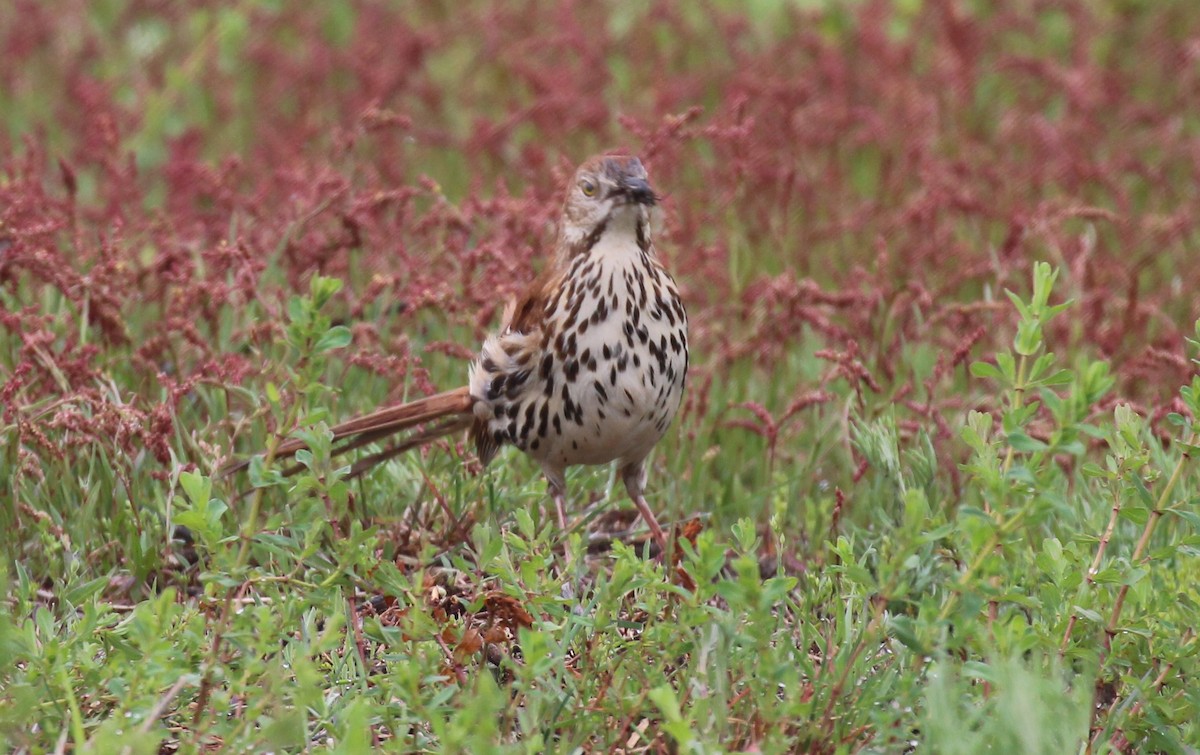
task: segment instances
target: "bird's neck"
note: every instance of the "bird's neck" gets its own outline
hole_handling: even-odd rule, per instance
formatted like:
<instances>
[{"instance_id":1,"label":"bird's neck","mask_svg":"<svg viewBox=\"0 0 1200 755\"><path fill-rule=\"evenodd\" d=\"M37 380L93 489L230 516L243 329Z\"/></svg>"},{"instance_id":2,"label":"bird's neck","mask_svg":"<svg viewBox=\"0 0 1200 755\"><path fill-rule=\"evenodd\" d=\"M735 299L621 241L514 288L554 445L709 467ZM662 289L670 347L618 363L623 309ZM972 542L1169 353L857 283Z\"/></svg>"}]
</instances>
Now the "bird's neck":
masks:
<instances>
[{"instance_id":1,"label":"bird's neck","mask_svg":"<svg viewBox=\"0 0 1200 755\"><path fill-rule=\"evenodd\" d=\"M641 211L621 211L612 213L598 225L586 229L577 227L564 229L559 245L559 263L568 264L582 257L615 262L631 262L643 256L653 254L649 219Z\"/></svg>"}]
</instances>

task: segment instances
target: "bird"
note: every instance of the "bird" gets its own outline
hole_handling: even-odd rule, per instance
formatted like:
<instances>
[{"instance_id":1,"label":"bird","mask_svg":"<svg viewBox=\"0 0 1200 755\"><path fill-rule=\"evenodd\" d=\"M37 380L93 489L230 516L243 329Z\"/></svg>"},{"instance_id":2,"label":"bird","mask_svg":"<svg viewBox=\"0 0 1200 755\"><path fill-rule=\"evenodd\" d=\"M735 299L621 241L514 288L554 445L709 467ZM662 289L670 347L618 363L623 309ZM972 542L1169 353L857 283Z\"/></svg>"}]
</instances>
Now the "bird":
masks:
<instances>
[{"instance_id":1,"label":"bird","mask_svg":"<svg viewBox=\"0 0 1200 755\"><path fill-rule=\"evenodd\" d=\"M584 160L566 184L553 252L540 275L505 308L500 328L486 339L469 368L467 386L382 409L331 427L336 455L423 426L387 449L358 460L349 473L355 477L382 461L443 436L465 431L480 461L486 466L503 446L514 446L537 462L546 478L559 525L566 530L566 469L572 466L616 463L621 480L658 546L665 553L666 537L645 497L648 455L665 434L682 405L689 362L688 319L679 288L659 258L652 239L652 212L660 200L639 157L608 152ZM275 458L289 457L306 446L299 439L288 439L276 447Z\"/></svg>"}]
</instances>

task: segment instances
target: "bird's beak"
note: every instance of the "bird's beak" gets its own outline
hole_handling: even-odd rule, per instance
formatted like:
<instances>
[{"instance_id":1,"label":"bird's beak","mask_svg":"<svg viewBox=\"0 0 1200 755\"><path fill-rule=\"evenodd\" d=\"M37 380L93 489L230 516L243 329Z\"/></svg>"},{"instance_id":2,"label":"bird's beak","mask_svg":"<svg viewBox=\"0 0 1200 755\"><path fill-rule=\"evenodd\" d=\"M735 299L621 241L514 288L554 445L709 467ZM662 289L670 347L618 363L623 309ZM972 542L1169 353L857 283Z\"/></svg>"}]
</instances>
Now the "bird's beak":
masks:
<instances>
[{"instance_id":1,"label":"bird's beak","mask_svg":"<svg viewBox=\"0 0 1200 755\"><path fill-rule=\"evenodd\" d=\"M626 176L620 180L619 186L622 192L631 203L653 206L657 203L658 198L645 178Z\"/></svg>"}]
</instances>

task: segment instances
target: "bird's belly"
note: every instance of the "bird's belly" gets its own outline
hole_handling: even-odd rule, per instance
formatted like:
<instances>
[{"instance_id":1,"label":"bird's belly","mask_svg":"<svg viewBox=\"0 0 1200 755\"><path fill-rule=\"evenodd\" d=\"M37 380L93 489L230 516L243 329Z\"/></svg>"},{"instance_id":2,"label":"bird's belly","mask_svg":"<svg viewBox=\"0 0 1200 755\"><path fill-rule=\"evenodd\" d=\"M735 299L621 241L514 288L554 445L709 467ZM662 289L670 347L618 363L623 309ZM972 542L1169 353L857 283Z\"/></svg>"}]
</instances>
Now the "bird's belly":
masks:
<instances>
[{"instance_id":1,"label":"bird's belly","mask_svg":"<svg viewBox=\"0 0 1200 755\"><path fill-rule=\"evenodd\" d=\"M687 322L673 283L647 260L641 260L642 267L628 268L603 260L581 272L578 283L546 307L547 321L534 334L508 333L485 344L483 357L472 370L471 391L487 409L488 431L498 444L511 443L547 467L643 460L665 433L680 406L687 367Z\"/></svg>"},{"instance_id":2,"label":"bird's belly","mask_svg":"<svg viewBox=\"0 0 1200 755\"><path fill-rule=\"evenodd\" d=\"M523 449L539 461L555 465L602 464L618 459L641 460L664 435L679 408L687 364L682 348L672 350L670 342L680 343L682 336L670 330L640 327L627 334L620 319L593 329L576 337L575 357L567 357L549 401L552 418L544 435L527 442Z\"/></svg>"}]
</instances>

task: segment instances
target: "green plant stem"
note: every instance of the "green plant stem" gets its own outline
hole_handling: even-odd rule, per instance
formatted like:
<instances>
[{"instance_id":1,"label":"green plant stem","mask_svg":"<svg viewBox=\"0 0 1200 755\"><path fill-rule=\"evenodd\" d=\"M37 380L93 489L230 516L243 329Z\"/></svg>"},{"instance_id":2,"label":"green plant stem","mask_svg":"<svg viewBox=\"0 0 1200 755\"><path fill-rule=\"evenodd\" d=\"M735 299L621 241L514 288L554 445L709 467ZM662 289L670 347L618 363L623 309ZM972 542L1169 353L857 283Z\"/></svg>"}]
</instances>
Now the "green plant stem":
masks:
<instances>
[{"instance_id":1,"label":"green plant stem","mask_svg":"<svg viewBox=\"0 0 1200 755\"><path fill-rule=\"evenodd\" d=\"M939 614L939 620L944 621L949 615L958 597L974 576L982 567L989 555L999 550L1003 537L1013 531L1023 518L1024 509L1016 511L1012 517L999 523L985 545L980 548L975 558L960 575L950 596Z\"/></svg>"},{"instance_id":2,"label":"green plant stem","mask_svg":"<svg viewBox=\"0 0 1200 755\"><path fill-rule=\"evenodd\" d=\"M257 487L254 492L251 500L250 509L241 529L239 550L235 563L236 568L239 569L247 563L250 546L261 510L264 487ZM277 433L273 433L268 443L268 447L264 456L264 467L268 467L273 463L279 443L279 437ZM291 422L289 417L289 422L284 426L290 426Z\"/></svg>"},{"instance_id":3,"label":"green plant stem","mask_svg":"<svg viewBox=\"0 0 1200 755\"><path fill-rule=\"evenodd\" d=\"M81 709L71 684L65 665L59 667L59 681L63 688L71 715L71 731L77 747L82 749L86 742L86 736Z\"/></svg>"},{"instance_id":4,"label":"green plant stem","mask_svg":"<svg viewBox=\"0 0 1200 755\"><path fill-rule=\"evenodd\" d=\"M249 513L243 523L240 535L241 543L235 565L239 569L247 563L251 541L256 528L261 509L264 487L257 487L254 492L251 501ZM264 468L269 468L275 459L282 438L278 432L270 434L264 456ZM299 418L299 409L300 403L298 401L291 404L281 427L286 428L292 427ZM306 347L311 346L311 338L304 343Z\"/></svg>"},{"instance_id":5,"label":"green plant stem","mask_svg":"<svg viewBox=\"0 0 1200 755\"><path fill-rule=\"evenodd\" d=\"M1012 406L1014 410L1021 408L1025 389L1025 385L1028 357L1022 354L1018 362L1017 372L1013 387L1013 401ZM1007 475L1011 468L1015 454L1014 449L1010 443L1001 469L1003 475Z\"/></svg>"},{"instance_id":6,"label":"green plant stem","mask_svg":"<svg viewBox=\"0 0 1200 755\"><path fill-rule=\"evenodd\" d=\"M835 707L843 692L848 681L850 671L865 648L869 639L876 635L882 620L883 612L883 601L875 601L872 607L873 611L870 623L852 650L837 679L830 690L829 696L822 717L822 730L832 733L835 719L834 712Z\"/></svg>"},{"instance_id":7,"label":"green plant stem","mask_svg":"<svg viewBox=\"0 0 1200 755\"><path fill-rule=\"evenodd\" d=\"M234 595L239 590L244 588L246 583L228 590L213 636L212 645L204 663L193 721L195 728L195 741L198 745L201 740L203 715L211 689L211 680L212 670L219 660L220 649L231 614ZM250 546L260 513L264 487L255 488L249 513L241 529L240 538L241 542L233 571L240 571L248 561ZM264 466L269 466L273 462L281 439L279 433L272 433L267 442L267 449L264 455ZM289 409L283 427L290 427L296 420L298 413L297 402Z\"/></svg>"},{"instance_id":8,"label":"green plant stem","mask_svg":"<svg viewBox=\"0 0 1200 755\"><path fill-rule=\"evenodd\" d=\"M1111 641L1117 630L1117 626L1130 586L1124 583L1119 590L1111 615L1105 627L1105 635L1103 646L1105 655L1111 649ZM1162 511L1156 507L1150 514L1131 559L1131 563L1135 565L1141 561L1143 553L1156 526L1162 515Z\"/></svg>"},{"instance_id":9,"label":"green plant stem","mask_svg":"<svg viewBox=\"0 0 1200 755\"><path fill-rule=\"evenodd\" d=\"M1162 492L1156 501L1131 558L1131 563L1136 564L1143 560L1145 551L1157 524L1164 512L1176 485L1181 477L1184 466L1190 455L1184 450L1177 462ZM1110 650L1111 640L1117 630L1117 624L1130 586L1126 584L1121 587L1109 621L1106 627L1106 634L1104 643L1105 651ZM1200 438L1200 434L1193 433L1186 445L1195 445Z\"/></svg>"},{"instance_id":10,"label":"green plant stem","mask_svg":"<svg viewBox=\"0 0 1200 755\"><path fill-rule=\"evenodd\" d=\"M1017 410L1022 408L1025 385L1028 357L1022 353L1019 359L1013 389L1012 409ZM1001 469L1002 477L1006 477L1010 470L1015 457L1014 447L1009 443ZM988 620L989 632L992 627L998 614L998 604L994 599L989 601ZM974 564L963 576L971 574L973 569L981 567L989 549L982 549ZM944 607L942 619L946 617L948 610L954 605L952 600ZM990 683L984 682L984 697L990 696ZM999 588L999 576L992 578L991 583L994 588ZM1000 547L999 538L995 537L995 543L992 547L999 553ZM985 510L988 514L992 513L990 508L985 499ZM960 586L964 583L960 579Z\"/></svg>"},{"instance_id":11,"label":"green plant stem","mask_svg":"<svg viewBox=\"0 0 1200 755\"><path fill-rule=\"evenodd\" d=\"M1085 576L1085 583L1081 586L1079 594L1080 596L1085 588L1095 585L1095 575L1099 570L1105 552L1113 534L1122 508L1119 485L1113 485L1113 503L1108 523L1098 545L1096 554ZM1079 617L1078 613L1073 612L1069 620L1060 645L1059 656L1064 657Z\"/></svg>"},{"instance_id":12,"label":"green plant stem","mask_svg":"<svg viewBox=\"0 0 1200 755\"><path fill-rule=\"evenodd\" d=\"M1162 517L1174 489L1182 475L1183 468L1190 455L1184 450L1177 462L1163 490L1157 499L1131 557L1131 564L1137 565L1145 559L1145 552L1158 522ZM1110 617L1106 625L1100 658L1102 667L1111 651L1112 639L1117 632L1119 620L1130 586L1126 584L1121 586ZM1193 433L1186 445L1195 445L1200 438L1200 433ZM1100 711L1093 705L1092 721L1093 727Z\"/></svg>"},{"instance_id":13,"label":"green plant stem","mask_svg":"<svg viewBox=\"0 0 1200 755\"><path fill-rule=\"evenodd\" d=\"M1152 683L1152 689L1160 692L1175 665L1172 660L1164 664L1159 674ZM1194 643L1196 636L1194 629L1190 628L1184 632L1181 639L1180 656L1186 655L1189 647ZM1144 699L1138 699L1128 712L1131 718L1140 714L1144 707ZM1110 716L1113 711L1110 707Z\"/></svg>"},{"instance_id":14,"label":"green plant stem","mask_svg":"<svg viewBox=\"0 0 1200 755\"><path fill-rule=\"evenodd\" d=\"M969 582L975 573L980 569L987 558L999 544L999 537L998 533L993 533L985 546L980 549L975 559L969 564L967 569L961 573L959 578L956 582L954 591L950 595L939 614L939 622L947 619L963 589Z\"/></svg>"},{"instance_id":15,"label":"green plant stem","mask_svg":"<svg viewBox=\"0 0 1200 755\"><path fill-rule=\"evenodd\" d=\"M1097 551L1086 575L1086 581L1090 585L1095 583L1095 575L1099 570L1105 552L1114 532L1122 506L1119 486L1113 485L1113 503L1109 521L1098 545Z\"/></svg>"},{"instance_id":16,"label":"green plant stem","mask_svg":"<svg viewBox=\"0 0 1200 755\"><path fill-rule=\"evenodd\" d=\"M1118 711L1118 707L1127 701L1118 696L1114 699L1105 712L1105 716L1108 722L1106 727L1095 727L1094 723L1098 710L1093 714L1093 727L1095 731L1090 741L1088 752L1095 752L1099 746L1101 736L1112 724L1112 720ZM1166 662L1157 676L1150 684L1150 688L1157 692L1161 691L1170 673L1174 668L1174 662ZM1140 715L1144 708L1144 699L1139 699L1130 706L1127 715L1127 719L1131 719ZM1183 635L1181 643L1181 657L1185 654L1186 649L1195 639L1195 631L1189 628Z\"/></svg>"}]
</instances>

